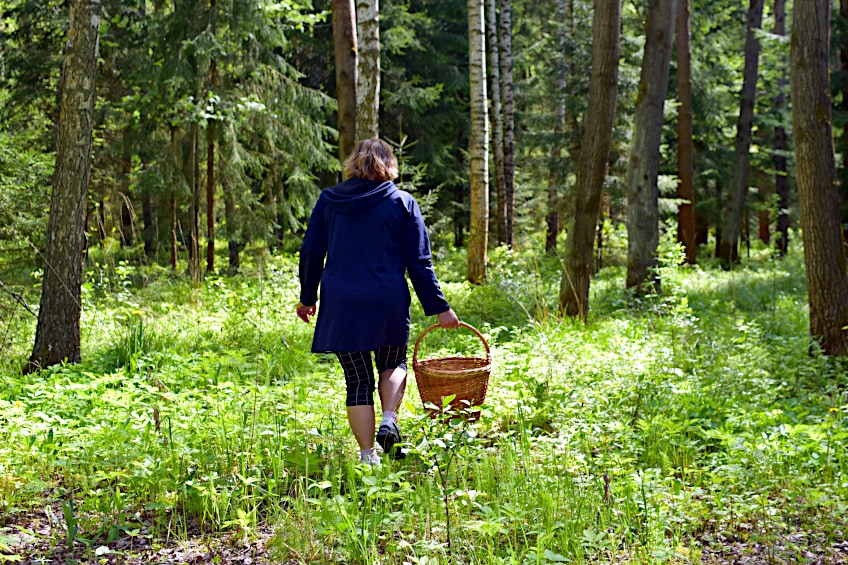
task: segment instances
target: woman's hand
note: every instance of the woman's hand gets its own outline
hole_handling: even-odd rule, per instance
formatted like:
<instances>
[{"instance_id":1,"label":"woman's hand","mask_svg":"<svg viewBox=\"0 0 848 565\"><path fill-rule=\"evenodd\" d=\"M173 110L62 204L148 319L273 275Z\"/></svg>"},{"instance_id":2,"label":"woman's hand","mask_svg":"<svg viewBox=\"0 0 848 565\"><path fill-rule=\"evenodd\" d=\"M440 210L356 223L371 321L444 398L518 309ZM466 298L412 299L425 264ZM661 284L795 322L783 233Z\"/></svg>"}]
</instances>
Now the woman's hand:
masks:
<instances>
[{"instance_id":1,"label":"woman's hand","mask_svg":"<svg viewBox=\"0 0 848 565\"><path fill-rule=\"evenodd\" d=\"M298 302L296 306L296 313L298 317L306 323L310 323L309 317L315 314L316 310L316 305L308 306L304 305L302 302Z\"/></svg>"},{"instance_id":2,"label":"woman's hand","mask_svg":"<svg viewBox=\"0 0 848 565\"><path fill-rule=\"evenodd\" d=\"M457 316L453 310L450 309L437 315L438 317L440 327L444 329L455 329L459 328L459 320Z\"/></svg>"}]
</instances>

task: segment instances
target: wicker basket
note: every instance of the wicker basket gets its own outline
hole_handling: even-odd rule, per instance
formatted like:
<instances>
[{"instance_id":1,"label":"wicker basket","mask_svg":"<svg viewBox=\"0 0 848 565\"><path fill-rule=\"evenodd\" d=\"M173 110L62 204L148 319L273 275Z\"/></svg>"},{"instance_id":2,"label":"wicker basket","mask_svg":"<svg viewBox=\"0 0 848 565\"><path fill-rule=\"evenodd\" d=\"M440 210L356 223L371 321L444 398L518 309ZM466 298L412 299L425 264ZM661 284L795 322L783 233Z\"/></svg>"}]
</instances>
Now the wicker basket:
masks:
<instances>
[{"instance_id":1,"label":"wicker basket","mask_svg":"<svg viewBox=\"0 0 848 565\"><path fill-rule=\"evenodd\" d=\"M478 419L480 410L468 412L468 408L482 405L485 399L492 367L492 357L489 345L481 333L475 327L460 321L460 326L470 329L479 337L485 347L486 357L460 357L456 356L427 359L422 361L417 358L422 337L440 325L435 324L424 330L417 339L414 348L412 365L421 400L433 418L440 413L444 397L456 395L449 405L454 412L468 415L470 419ZM434 404L438 409L427 408L428 402Z\"/></svg>"}]
</instances>

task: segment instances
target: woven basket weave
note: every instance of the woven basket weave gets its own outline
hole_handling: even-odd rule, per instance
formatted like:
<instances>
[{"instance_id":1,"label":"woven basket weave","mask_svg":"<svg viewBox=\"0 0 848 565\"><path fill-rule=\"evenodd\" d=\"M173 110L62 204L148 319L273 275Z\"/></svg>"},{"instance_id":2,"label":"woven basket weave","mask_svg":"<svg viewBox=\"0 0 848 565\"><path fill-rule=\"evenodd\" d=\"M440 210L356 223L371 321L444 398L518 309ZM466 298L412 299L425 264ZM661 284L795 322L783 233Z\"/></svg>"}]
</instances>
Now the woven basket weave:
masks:
<instances>
[{"instance_id":1,"label":"woven basket weave","mask_svg":"<svg viewBox=\"0 0 848 565\"><path fill-rule=\"evenodd\" d=\"M472 419L479 417L479 411L472 411L468 414L468 408L482 405L485 399L492 367L492 357L489 345L481 333L475 327L460 321L460 326L467 328L474 332L484 345L486 353L485 357L470 357L452 356L419 360L418 355L420 343L425 335L440 325L435 324L424 330L417 339L414 348L412 365L421 400L433 418L440 413L444 397L455 395L449 406L456 412L465 413ZM427 408L428 403L434 404L438 409Z\"/></svg>"}]
</instances>

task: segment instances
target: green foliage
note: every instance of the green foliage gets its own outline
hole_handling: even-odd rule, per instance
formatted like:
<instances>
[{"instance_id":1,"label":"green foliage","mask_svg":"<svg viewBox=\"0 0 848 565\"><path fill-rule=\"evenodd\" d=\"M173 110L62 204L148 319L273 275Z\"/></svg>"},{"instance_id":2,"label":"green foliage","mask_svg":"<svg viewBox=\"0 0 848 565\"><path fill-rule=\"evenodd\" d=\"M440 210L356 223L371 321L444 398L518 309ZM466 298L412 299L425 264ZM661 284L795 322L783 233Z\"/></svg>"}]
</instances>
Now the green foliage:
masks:
<instances>
[{"instance_id":1,"label":"green foliage","mask_svg":"<svg viewBox=\"0 0 848 565\"><path fill-rule=\"evenodd\" d=\"M622 267L604 268L594 283L589 325L557 320L548 297L556 297L559 261L502 249L493 255L492 279L485 287L450 281L451 256L438 265L448 298L462 318L483 330L497 363L479 420L430 418L419 402L413 379L400 413L409 455L375 468L355 464L356 447L344 419L342 374L333 358L308 354L312 328L295 319L296 263L290 256L257 263L245 276L212 277L196 287L166 272L141 274L128 264L90 266L83 294L83 365L58 367L24 376L12 367L26 354L26 339L3 349L0 381L0 509L12 524L37 508L50 508L62 530L53 543L70 544L78 556L119 539L189 535L192 522L210 531L228 530L248 542L264 524L283 524L270 548L281 560L350 562L437 563L462 561L519 563L693 561L721 535L778 549L791 533L802 531L825 547L844 531L848 499L848 410L844 362L811 351L807 334L802 264L794 255L775 262L766 254L731 272L677 267L680 249L666 241L661 267L664 295L637 297L622 289ZM479 353L482 344L469 332L434 331L422 343L421 357ZM413 338L433 321L413 307ZM0 538L12 556L19 541ZM34 319L19 330L32 336Z\"/></svg>"},{"instance_id":2,"label":"green foliage","mask_svg":"<svg viewBox=\"0 0 848 565\"><path fill-rule=\"evenodd\" d=\"M42 248L46 229L46 211L49 206L49 189L54 160L51 155L35 150L31 132L15 133L0 127L0 250L3 258L0 262L0 268L4 267L6 263L31 256L33 248L38 249ZM0 91L0 104L7 100L7 94Z\"/></svg>"}]
</instances>

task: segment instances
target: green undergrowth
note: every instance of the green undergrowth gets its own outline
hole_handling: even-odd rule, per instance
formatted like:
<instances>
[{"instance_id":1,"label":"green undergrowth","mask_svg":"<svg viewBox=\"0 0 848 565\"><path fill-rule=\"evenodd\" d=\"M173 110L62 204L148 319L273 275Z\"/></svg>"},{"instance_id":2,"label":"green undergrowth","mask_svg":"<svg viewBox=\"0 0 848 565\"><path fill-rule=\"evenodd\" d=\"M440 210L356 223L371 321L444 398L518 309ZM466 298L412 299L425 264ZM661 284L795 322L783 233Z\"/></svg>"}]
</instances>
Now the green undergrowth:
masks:
<instances>
[{"instance_id":1,"label":"green undergrowth","mask_svg":"<svg viewBox=\"0 0 848 565\"><path fill-rule=\"evenodd\" d=\"M773 546L790 533L804 532L826 544L844 538L848 508L848 413L845 362L819 354L809 340L802 260L794 255L778 262L764 254L730 271L662 267L663 295L638 298L622 288L623 272L616 266L602 270L593 282L589 323L556 319L559 260L497 251L485 286L469 286L451 265L462 260L451 256L439 266L445 292L460 317L482 331L496 359L480 420L429 417L419 401L413 378L400 416L408 458L370 469L356 465L356 447L344 418L343 377L333 357L309 354L311 328L295 318L296 262L291 256L263 260L246 275L210 277L196 286L163 270L90 266L84 292L82 363L22 376L20 368L33 338L34 320L26 316L4 320L4 346L0 360L0 562L17 558L31 516L53 514L52 542L84 555L142 535L155 544L225 530L249 540L264 526L277 530L269 549L279 562L428 563L695 562L715 535ZM419 356L482 355L483 345L472 332L435 330L422 339ZM413 303L412 341L432 323Z\"/></svg>"}]
</instances>

